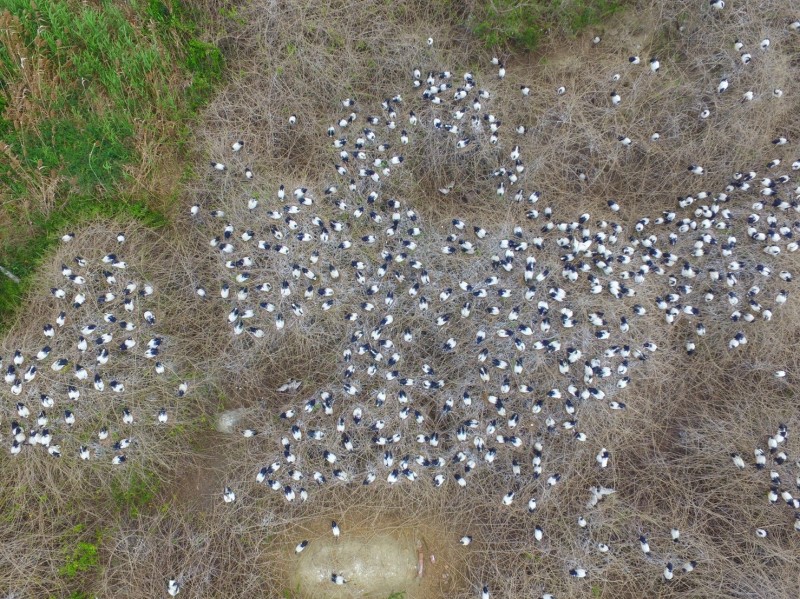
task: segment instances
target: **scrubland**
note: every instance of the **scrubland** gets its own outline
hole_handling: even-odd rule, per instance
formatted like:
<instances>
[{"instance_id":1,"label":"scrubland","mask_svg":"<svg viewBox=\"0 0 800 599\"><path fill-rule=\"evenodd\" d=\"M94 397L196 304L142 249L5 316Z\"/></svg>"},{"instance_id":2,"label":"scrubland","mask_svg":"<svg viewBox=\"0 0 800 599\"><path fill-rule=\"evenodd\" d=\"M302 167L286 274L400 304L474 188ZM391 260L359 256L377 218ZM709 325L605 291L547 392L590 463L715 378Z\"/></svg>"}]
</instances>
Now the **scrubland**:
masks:
<instances>
[{"instance_id":1,"label":"scrubland","mask_svg":"<svg viewBox=\"0 0 800 599\"><path fill-rule=\"evenodd\" d=\"M347 531L412 531L423 545L427 573L404 597L479 597L484 584L494 597L794 597L800 582L800 538L791 506L769 503L770 470L780 471L783 487L797 496L799 317L796 282L759 278L752 266L766 260L759 244L748 244L746 226L712 234L737 236L742 304L748 288L759 284L775 317L735 323L724 293L700 306L708 334L696 338L690 317L668 325L655 302L671 290L653 276L637 286L635 300L568 291L579 320L596 311L615 324L637 302L648 312L631 322L630 343L658 345L647 361L631 361L631 387L608 395L628 408L612 412L594 399L581 404L580 427L590 441L578 444L570 431L545 429L543 416L564 410L544 393L560 384L554 357L529 358L545 412L529 422L530 400L508 403L524 415L528 445L472 472L466 488L449 481L437 489L429 475L387 486L385 471L368 487L360 481L374 466L368 428L351 430L356 452L339 451L341 466L359 477L318 486L306 471L307 502L293 501L255 481L259 469L281 456L289 424L278 414L297 407L304 427L322 429L334 422L318 408L302 415L302 403L328 389L341 396L342 349L353 330L342 316L365 299L342 257L343 282L330 312L309 300L302 317L293 318L286 300L276 300L287 326L276 332L273 312L252 320L266 335L234 334L218 289L232 278L223 256L207 243L227 225L268 235L271 222L246 205L249 197L278 209L277 188L308 187L324 220L342 218L322 192L331 185L348 187L331 166L339 161L325 130L349 114L341 100L355 98L359 115L380 114L382 101L402 93L397 129L407 128L408 109L419 104L411 72L470 72L492 96L485 109L504 123L501 141L458 152L451 137L420 127L399 166L381 183L381 199L396 198L425 224L414 254L441 285L488 276L490 252L442 258L454 217L510 239L517 224L534 234L545 221L527 218L526 210L551 208L555 223L579 218L622 223L627 244L638 220L676 210L684 217L727 187L735 172L757 171L752 193L731 191L733 217L745 217L759 199L759 178L793 173L800 133L800 33L788 28L800 15L790 1L730 2L719 12L704 2L538 3L527 12L504 2L324 2L252 0L238 5L208 1L195 7L197 24L186 34L176 5L100 2L92 19L128 18L143 54L149 39L152 61L121 81L145 81L138 94L107 80L90 105L74 79L52 71L76 66L59 57L63 44L7 13L5 34L19 48L42 48L37 75L51 78L40 92L19 72L4 88L3 119L15 114L3 177L3 264L25 280L2 294L4 370L17 347L35 353L44 343L40 331L60 310L49 289L64 284L60 269L77 255L96 262L89 297L103 291L101 256L114 250L129 263L120 284L132 278L154 285L155 334L164 338L165 376L154 376L151 361L132 357L116 371L129 390L123 402L106 391L82 398L77 425L53 427L64 454L56 459L37 446L9 454L18 398L0 387L0 472L0 592L10 597L165 597L167 579L178 578L182 597L305 597L292 576L297 542L327 538L331 519ZM433 362L448 391L414 390L415 399L443 436L455 420L440 412L443 398L474 374L476 352L468 328L420 334L403 358L420 377L422 363ZM111 422L112 441L125 435L118 417L124 402L139 412L126 465L111 465L109 448L99 444L97 459L79 460L76 446L93 441L97 428ZM516 144L525 160L525 189L542 194L535 206L497 195L493 172ZM81 149L93 123L139 127L110 149L99 184ZM67 13L89 21L90 6L38 6L45 32ZM532 443L544 441L543 479L511 474L512 457L530 471ZM252 270L278 287L295 258L260 261ZM395 330L426 331L428 317L410 308L394 310ZM239 407L244 415L232 436L214 431L214 414ZM785 423L787 464L775 465L766 443ZM493 417L484 385L465 414L482 422ZM321 461L320 448L292 440L297 467ZM785 251L770 260L774 271L798 272L797 254ZM79 55L89 62L114 50L131 56L111 40L106 47L87 46ZM353 239L387 228L347 218ZM689 258L699 232L676 241L673 253ZM567 340L586 351L597 341L579 327ZM727 271L730 258L709 251L702 266ZM549 245L536 259L560 271L560 252ZM705 191L709 199L681 212L677 199ZM104 309L87 304L79 318L101 321ZM601 470L594 457L602 446L612 452L609 467ZM320 270L340 257L320 244ZM590 507L591 486L615 491ZM754 448L767 450L767 468L755 469ZM366 407L381 385L366 383L362 405ZM379 264L380 245L365 249L364 259ZM744 329L748 342L731 350L729 340ZM702 276L692 283L699 297L712 282ZM508 74L500 81L491 57L504 61ZM790 300L773 308L772 297L785 288ZM448 336L458 341L458 352L439 350ZM542 480L557 471L562 479L548 490ZM510 488L518 497L509 507L499 501ZM297 391L277 391L290 379L301 382ZM226 485L237 493L235 503L221 500ZM154 415L164 406L171 418L161 426ZM74 128L84 132L70 142L59 135ZM704 166L703 177L686 173L692 163ZM741 454L747 468L738 470L730 454ZM226 162L224 174L209 167L209 160ZM186 95L188 76L203 89ZM413 435L395 456L414 451ZM724 77L732 83L726 94L715 92ZM640 550L640 534L649 539L650 555ZM661 61L657 75L647 66L651 56ZM674 579L663 579L667 562L674 564ZM429 106L419 107L420 119L436 114ZM622 97L619 107L608 101L612 89ZM571 568L586 569L586 578L570 577ZM159 52L185 62L156 60ZM408 426L395 417L386 429ZM39 393L30 397L34 421ZM8 48L0 63L10 70Z\"/></svg>"}]
</instances>

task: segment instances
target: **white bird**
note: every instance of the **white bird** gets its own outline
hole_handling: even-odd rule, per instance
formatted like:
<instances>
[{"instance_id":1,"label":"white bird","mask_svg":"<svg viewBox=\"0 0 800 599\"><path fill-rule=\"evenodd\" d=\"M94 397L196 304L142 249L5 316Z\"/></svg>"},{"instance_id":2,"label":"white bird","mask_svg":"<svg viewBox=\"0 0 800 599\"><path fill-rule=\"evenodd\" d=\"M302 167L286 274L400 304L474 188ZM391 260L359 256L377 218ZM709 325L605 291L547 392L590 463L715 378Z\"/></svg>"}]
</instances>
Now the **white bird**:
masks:
<instances>
[{"instance_id":1,"label":"white bird","mask_svg":"<svg viewBox=\"0 0 800 599\"><path fill-rule=\"evenodd\" d=\"M672 580L674 575L673 572L673 566L671 562L668 562L665 567L663 573L664 578L667 582L668 581Z\"/></svg>"},{"instance_id":2,"label":"white bird","mask_svg":"<svg viewBox=\"0 0 800 599\"><path fill-rule=\"evenodd\" d=\"M639 538L641 551L646 555L650 555L650 547L648 542L645 536L641 535Z\"/></svg>"},{"instance_id":3,"label":"white bird","mask_svg":"<svg viewBox=\"0 0 800 599\"><path fill-rule=\"evenodd\" d=\"M745 463L741 456L739 454L735 453L731 453L730 455L732 459L734 464L737 468L741 470L745 469Z\"/></svg>"},{"instance_id":4,"label":"white bird","mask_svg":"<svg viewBox=\"0 0 800 599\"><path fill-rule=\"evenodd\" d=\"M569 570L569 574L573 577L578 578L585 578L587 574L586 570L581 568L574 568Z\"/></svg>"}]
</instances>

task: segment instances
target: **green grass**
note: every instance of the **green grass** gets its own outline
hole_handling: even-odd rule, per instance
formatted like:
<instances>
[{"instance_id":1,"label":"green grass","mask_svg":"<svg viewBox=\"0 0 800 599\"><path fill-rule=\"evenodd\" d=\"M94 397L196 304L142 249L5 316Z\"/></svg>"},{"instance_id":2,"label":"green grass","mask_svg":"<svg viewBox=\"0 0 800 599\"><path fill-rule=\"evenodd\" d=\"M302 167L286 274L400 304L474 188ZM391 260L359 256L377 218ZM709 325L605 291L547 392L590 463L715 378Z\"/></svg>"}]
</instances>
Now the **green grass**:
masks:
<instances>
[{"instance_id":1,"label":"green grass","mask_svg":"<svg viewBox=\"0 0 800 599\"><path fill-rule=\"evenodd\" d=\"M80 589L85 589L98 570L100 565L99 552L102 539L102 534L98 532L91 540L85 538L86 525L78 524L69 529L62 540L63 546L64 562L58 569L58 573L62 578L67 586ZM92 596L83 590L73 590L66 596L70 599L88 599Z\"/></svg>"},{"instance_id":2,"label":"green grass","mask_svg":"<svg viewBox=\"0 0 800 599\"><path fill-rule=\"evenodd\" d=\"M2 276L0 282L0 330L22 297L27 279L62 232L94 216L141 220L150 226L164 225L171 198L169 193L149 193L151 189L178 188L165 175L177 169L162 168L160 149L179 157L188 135L187 124L222 79L224 60L218 48L199 39L195 16L178 0L100 0L99 6L74 0L6 0L0 17L0 147L5 155L0 164L0 264L23 280L21 286Z\"/></svg>"},{"instance_id":3,"label":"green grass","mask_svg":"<svg viewBox=\"0 0 800 599\"><path fill-rule=\"evenodd\" d=\"M297 584L294 590L287 588L283 588L282 595L283 599L292 599L300 597L300 583Z\"/></svg>"},{"instance_id":4,"label":"green grass","mask_svg":"<svg viewBox=\"0 0 800 599\"><path fill-rule=\"evenodd\" d=\"M112 480L111 485L111 496L115 505L120 512L128 515L133 518L138 517L142 510L149 506L160 489L160 479L156 473L148 472L143 473L133 472L127 477L123 475Z\"/></svg>"},{"instance_id":5,"label":"green grass","mask_svg":"<svg viewBox=\"0 0 800 599\"><path fill-rule=\"evenodd\" d=\"M598 23L608 16L622 9L626 0L492 0L488 2L477 3L478 7L471 14L469 20L473 32L483 40L487 47L512 46L531 51L537 47L543 35L549 31L564 31L573 35L585 28Z\"/></svg>"},{"instance_id":6,"label":"green grass","mask_svg":"<svg viewBox=\"0 0 800 599\"><path fill-rule=\"evenodd\" d=\"M59 574L72 579L80 573L90 571L97 567L99 562L98 553L98 547L93 543L79 542L67 559L65 564L59 570Z\"/></svg>"},{"instance_id":7,"label":"green grass","mask_svg":"<svg viewBox=\"0 0 800 599\"><path fill-rule=\"evenodd\" d=\"M67 597L67 599L92 599L92 595L82 591L72 591ZM51 595L48 599L56 599L55 595Z\"/></svg>"}]
</instances>

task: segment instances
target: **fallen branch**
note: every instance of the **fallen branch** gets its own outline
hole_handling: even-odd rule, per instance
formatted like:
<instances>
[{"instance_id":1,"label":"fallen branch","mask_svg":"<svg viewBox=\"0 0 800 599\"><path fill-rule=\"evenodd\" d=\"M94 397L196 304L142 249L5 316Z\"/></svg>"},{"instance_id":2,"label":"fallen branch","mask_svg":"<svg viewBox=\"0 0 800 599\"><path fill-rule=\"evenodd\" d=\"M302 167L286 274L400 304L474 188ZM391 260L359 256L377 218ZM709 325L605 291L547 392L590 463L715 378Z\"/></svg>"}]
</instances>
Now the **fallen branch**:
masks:
<instances>
[{"instance_id":1,"label":"fallen branch","mask_svg":"<svg viewBox=\"0 0 800 599\"><path fill-rule=\"evenodd\" d=\"M20 284L20 279L10 271L2 266L0 264L0 273L4 274L6 276L10 279L16 284Z\"/></svg>"}]
</instances>

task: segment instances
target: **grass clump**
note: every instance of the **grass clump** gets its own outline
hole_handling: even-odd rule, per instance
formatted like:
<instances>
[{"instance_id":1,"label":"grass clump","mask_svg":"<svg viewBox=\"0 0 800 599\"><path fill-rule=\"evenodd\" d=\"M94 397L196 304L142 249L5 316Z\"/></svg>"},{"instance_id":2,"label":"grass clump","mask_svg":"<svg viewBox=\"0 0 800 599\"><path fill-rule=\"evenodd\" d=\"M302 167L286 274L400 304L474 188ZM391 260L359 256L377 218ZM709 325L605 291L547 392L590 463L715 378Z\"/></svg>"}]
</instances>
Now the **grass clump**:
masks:
<instances>
[{"instance_id":1,"label":"grass clump","mask_svg":"<svg viewBox=\"0 0 800 599\"><path fill-rule=\"evenodd\" d=\"M19 301L26 279L61 232L97 215L139 220L153 227L163 224L177 193L182 171L177 159L188 131L186 123L203 104L222 75L223 59L218 48L198 38L194 16L178 0L117 2L104 0L98 5L76 2L9 0L0 14L0 129L4 165L0 169L0 239L0 264L24 281L22 287L7 277L0 284L0 322Z\"/></svg>"},{"instance_id":2,"label":"grass clump","mask_svg":"<svg viewBox=\"0 0 800 599\"><path fill-rule=\"evenodd\" d=\"M115 478L111 481L110 490L115 505L120 512L126 513L133 518L138 517L142 510L147 507L157 494L160 487L160 480L157 474L153 472L132 471L128 477Z\"/></svg>"},{"instance_id":3,"label":"grass clump","mask_svg":"<svg viewBox=\"0 0 800 599\"><path fill-rule=\"evenodd\" d=\"M84 590L88 580L94 577L100 567L100 545L103 537L98 532L92 540L81 540L73 543L74 539L80 538L86 529L85 525L79 524L71 528L66 535L68 539L63 546L64 562L58 569L58 574L68 587L77 584L84 589L70 590L69 599L88 599L92 596Z\"/></svg>"},{"instance_id":4,"label":"grass clump","mask_svg":"<svg viewBox=\"0 0 800 599\"><path fill-rule=\"evenodd\" d=\"M487 3L477 3L471 8L468 21L474 33L490 48L509 45L528 50L536 49L544 35L553 30L562 31L574 35L589 26L594 25L623 8L624 0L493 0Z\"/></svg>"},{"instance_id":5,"label":"grass clump","mask_svg":"<svg viewBox=\"0 0 800 599\"><path fill-rule=\"evenodd\" d=\"M95 543L79 542L67 559L66 563L59 570L60 574L69 578L73 578L79 574L95 569L99 562L98 551L98 547Z\"/></svg>"}]
</instances>

